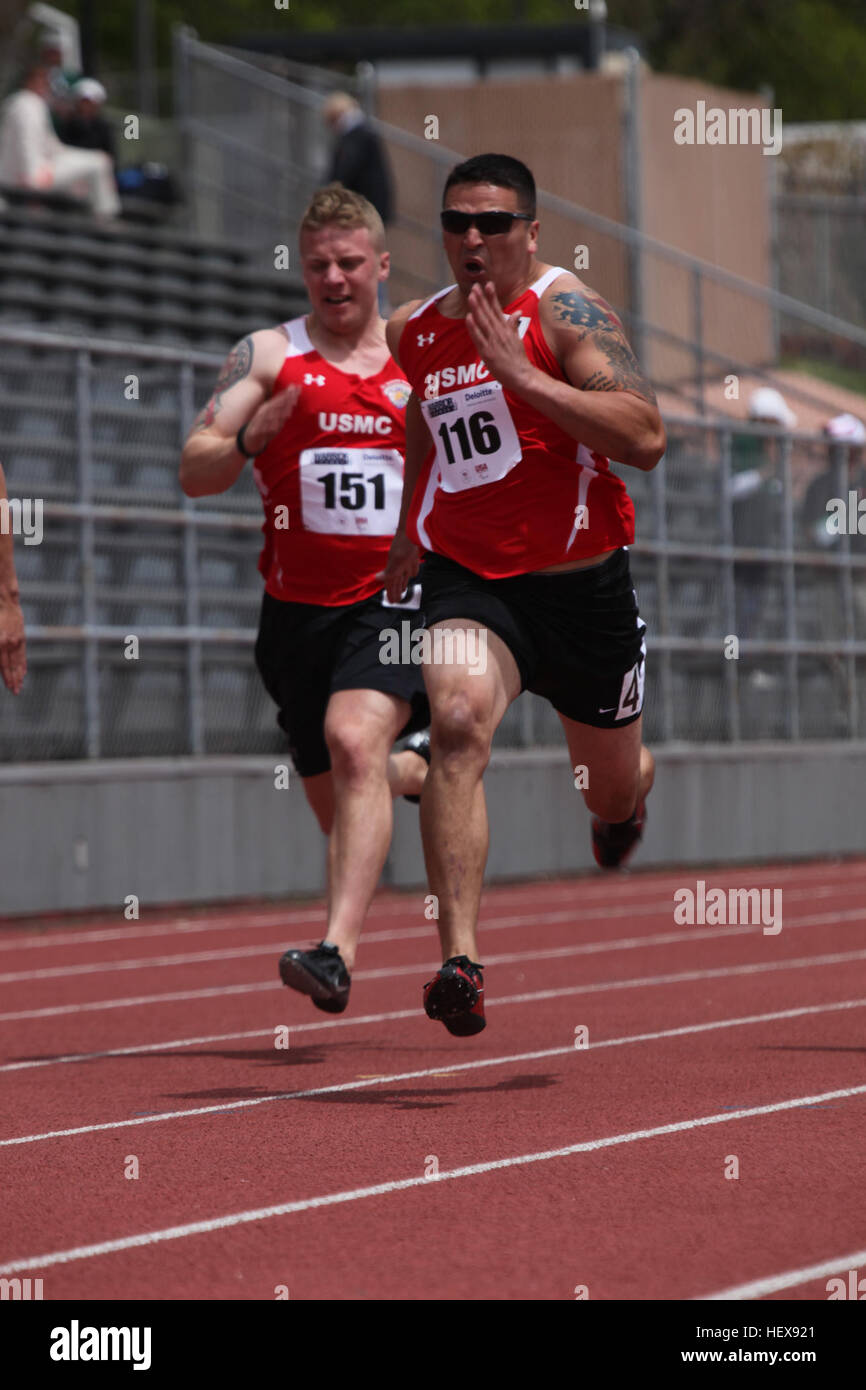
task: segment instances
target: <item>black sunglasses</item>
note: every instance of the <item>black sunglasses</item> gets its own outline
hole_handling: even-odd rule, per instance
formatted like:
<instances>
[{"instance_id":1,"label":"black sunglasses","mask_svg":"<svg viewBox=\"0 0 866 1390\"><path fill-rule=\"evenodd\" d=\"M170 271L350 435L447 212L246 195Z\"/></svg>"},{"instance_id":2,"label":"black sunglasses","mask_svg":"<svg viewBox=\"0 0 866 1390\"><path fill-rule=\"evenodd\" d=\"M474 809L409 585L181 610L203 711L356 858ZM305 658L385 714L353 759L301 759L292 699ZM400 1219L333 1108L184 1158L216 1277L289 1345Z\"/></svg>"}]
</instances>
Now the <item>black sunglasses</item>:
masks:
<instances>
[{"instance_id":1,"label":"black sunglasses","mask_svg":"<svg viewBox=\"0 0 866 1390\"><path fill-rule=\"evenodd\" d=\"M510 231L515 220L534 221L531 215L498 210L486 211L474 214L453 209L443 209L439 215L443 231L454 234L463 234L474 224L481 235L485 236L505 234Z\"/></svg>"}]
</instances>

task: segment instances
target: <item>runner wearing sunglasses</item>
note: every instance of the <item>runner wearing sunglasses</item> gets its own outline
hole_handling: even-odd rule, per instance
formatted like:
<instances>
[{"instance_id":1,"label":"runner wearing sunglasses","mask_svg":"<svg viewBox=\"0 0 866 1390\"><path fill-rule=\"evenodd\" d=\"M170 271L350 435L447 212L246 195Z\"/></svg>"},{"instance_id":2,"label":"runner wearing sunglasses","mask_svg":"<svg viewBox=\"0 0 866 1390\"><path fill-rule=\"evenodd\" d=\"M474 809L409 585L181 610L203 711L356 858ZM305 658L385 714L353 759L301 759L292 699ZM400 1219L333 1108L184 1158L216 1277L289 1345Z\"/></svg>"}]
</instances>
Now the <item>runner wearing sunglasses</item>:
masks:
<instances>
[{"instance_id":1,"label":"runner wearing sunglasses","mask_svg":"<svg viewBox=\"0 0 866 1390\"><path fill-rule=\"evenodd\" d=\"M407 447L401 515L385 571L387 592L396 597L413 577L425 550L425 608L428 625L475 631L475 650L483 636L487 657L484 673L457 662L424 664L431 709L431 765L421 803L421 826L430 888L437 896L444 965L423 991L426 1012L460 1037L485 1027L482 967L477 963L476 926L489 837L482 781L496 727L522 689L546 696L561 718L572 766L586 768L584 799L592 815L593 852L601 867L618 868L643 833L645 798L653 782L653 758L641 742L645 645L625 548L634 540L634 510L624 484L609 468L608 458L646 471L654 468L664 452L665 436L652 388L639 369L618 318L607 303L569 271L538 261L534 179L525 165L507 156L482 154L454 168L446 181L441 219L444 245L456 282L425 301L404 305L388 324L388 343L414 390L407 409Z\"/></svg>"}]
</instances>

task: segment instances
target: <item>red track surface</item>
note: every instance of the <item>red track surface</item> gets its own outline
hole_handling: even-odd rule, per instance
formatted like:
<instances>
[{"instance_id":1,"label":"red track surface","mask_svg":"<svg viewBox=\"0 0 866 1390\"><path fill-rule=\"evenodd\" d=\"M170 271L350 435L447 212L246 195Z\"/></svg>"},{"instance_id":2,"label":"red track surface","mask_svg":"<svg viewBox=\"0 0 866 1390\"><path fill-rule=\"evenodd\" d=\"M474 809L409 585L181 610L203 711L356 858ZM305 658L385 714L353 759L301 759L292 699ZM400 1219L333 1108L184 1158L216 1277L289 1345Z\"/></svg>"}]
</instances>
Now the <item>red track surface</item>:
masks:
<instances>
[{"instance_id":1,"label":"red track surface","mask_svg":"<svg viewBox=\"0 0 866 1390\"><path fill-rule=\"evenodd\" d=\"M320 906L231 910L0 930L0 1074L4 1096L0 1174L4 1199L0 1275L43 1278L45 1299L272 1299L281 1284L296 1299L573 1299L578 1285L593 1299L691 1299L737 1290L740 1297L827 1299L826 1280L866 1258L861 1152L866 1112L866 861L587 878L487 890L481 917L489 1027L477 1039L455 1039L420 1011L421 985L438 964L435 924L424 920L424 894L379 896L369 916L347 1014L333 1019L279 985L275 962L285 946L319 939ZM701 878L710 886L782 889L783 930L769 936L758 926L678 926L672 894ZM281 1024L291 1028L288 1050L273 1045ZM580 1027L588 1028L588 1048L573 1045ZM134 1155L140 1176L124 1177Z\"/></svg>"}]
</instances>

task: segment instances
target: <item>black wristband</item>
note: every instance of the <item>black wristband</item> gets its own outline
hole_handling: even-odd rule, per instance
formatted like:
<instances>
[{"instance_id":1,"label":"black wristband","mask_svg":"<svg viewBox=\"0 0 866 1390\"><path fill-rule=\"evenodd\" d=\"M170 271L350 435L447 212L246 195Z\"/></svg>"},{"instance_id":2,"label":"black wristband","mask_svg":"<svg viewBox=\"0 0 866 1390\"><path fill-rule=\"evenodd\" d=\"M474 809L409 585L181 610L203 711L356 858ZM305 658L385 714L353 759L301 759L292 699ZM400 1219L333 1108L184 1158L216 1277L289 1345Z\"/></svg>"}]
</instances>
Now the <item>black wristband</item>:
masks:
<instances>
[{"instance_id":1,"label":"black wristband","mask_svg":"<svg viewBox=\"0 0 866 1390\"><path fill-rule=\"evenodd\" d=\"M248 427L249 421L247 421L238 431L235 442L237 450L246 458L253 458L255 454L247 450L244 445L244 436L246 428Z\"/></svg>"}]
</instances>

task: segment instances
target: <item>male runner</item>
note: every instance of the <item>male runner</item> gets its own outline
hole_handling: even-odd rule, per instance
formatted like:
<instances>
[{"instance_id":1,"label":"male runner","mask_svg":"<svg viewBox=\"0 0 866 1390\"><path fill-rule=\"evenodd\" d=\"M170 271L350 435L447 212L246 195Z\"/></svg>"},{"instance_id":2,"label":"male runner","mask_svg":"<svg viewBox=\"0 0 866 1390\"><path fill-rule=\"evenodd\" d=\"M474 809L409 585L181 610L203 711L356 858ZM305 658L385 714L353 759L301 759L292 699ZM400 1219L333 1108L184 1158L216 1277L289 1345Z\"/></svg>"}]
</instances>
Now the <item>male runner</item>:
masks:
<instances>
[{"instance_id":1,"label":"male runner","mask_svg":"<svg viewBox=\"0 0 866 1390\"><path fill-rule=\"evenodd\" d=\"M653 782L653 758L641 742L645 647L625 547L634 540L634 511L623 482L608 469L608 458L648 471L664 454L665 436L652 389L641 374L614 311L572 273L536 260L535 184L529 169L509 156L480 155L454 168L446 181L442 219L445 249L457 283L424 302L404 305L388 324L388 343L412 384L403 504L386 571L387 592L399 593L417 568L420 546L429 551L424 570L426 622L486 631L487 669L482 675L456 663L424 665L432 712L430 772L421 804L421 824L430 888L437 895L444 966L424 988L425 1011L459 1037L484 1028L482 967L478 964L475 933L489 836L482 780L495 730L509 705L524 688L545 696L559 713L573 765L587 768L586 803L593 815L593 847L599 865L617 867L642 834L645 798ZM421 415L429 428L423 447L416 440Z\"/></svg>"},{"instance_id":2,"label":"male runner","mask_svg":"<svg viewBox=\"0 0 866 1390\"><path fill-rule=\"evenodd\" d=\"M278 722L288 735L293 761L320 827L328 837L328 927L320 946L310 951L288 950L279 961L284 984L312 996L315 1006L334 1014L346 1009L357 941L391 841L393 796L418 797L427 771L427 737L418 734L411 748L392 755L394 739L427 726L429 714L420 667L382 664L380 631L408 619L420 627L420 584L386 607L380 576L400 510L408 383L390 356L377 306L377 286L389 274L382 222L371 203L336 184L316 193L300 225L301 270L314 311L276 328L254 331L231 351L212 396L195 421L183 450L180 479L187 496L204 496L228 490L251 457L265 512L265 542L259 564L266 583L255 657L267 690L279 707Z\"/></svg>"}]
</instances>

